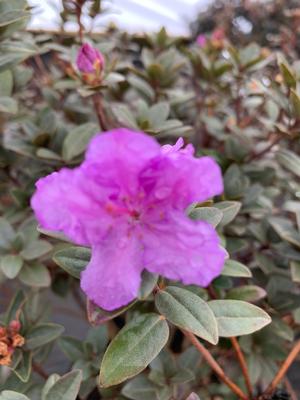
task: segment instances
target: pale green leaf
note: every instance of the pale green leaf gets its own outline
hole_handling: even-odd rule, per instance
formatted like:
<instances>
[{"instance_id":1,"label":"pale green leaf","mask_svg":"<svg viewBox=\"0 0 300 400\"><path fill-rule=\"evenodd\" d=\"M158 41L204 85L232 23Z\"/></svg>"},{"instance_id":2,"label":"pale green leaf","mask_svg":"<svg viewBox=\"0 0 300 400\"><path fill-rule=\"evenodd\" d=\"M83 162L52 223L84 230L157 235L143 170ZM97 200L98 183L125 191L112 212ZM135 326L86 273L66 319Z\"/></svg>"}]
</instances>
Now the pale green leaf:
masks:
<instances>
[{"instance_id":1,"label":"pale green leaf","mask_svg":"<svg viewBox=\"0 0 300 400\"><path fill-rule=\"evenodd\" d=\"M162 314L171 322L175 325L190 332L191 332L213 344L218 343L218 329L216 320L210 308L204 300L190 291L177 287L173 287L169 286L164 290L157 293L155 297L155 303L158 310Z\"/></svg>"},{"instance_id":2,"label":"pale green leaf","mask_svg":"<svg viewBox=\"0 0 300 400\"><path fill-rule=\"evenodd\" d=\"M262 309L252 304L243 301L235 300L213 300L207 303L211 308L218 322L219 336L224 337L229 337L245 335L258 331L271 322L270 316Z\"/></svg>"}]
</instances>

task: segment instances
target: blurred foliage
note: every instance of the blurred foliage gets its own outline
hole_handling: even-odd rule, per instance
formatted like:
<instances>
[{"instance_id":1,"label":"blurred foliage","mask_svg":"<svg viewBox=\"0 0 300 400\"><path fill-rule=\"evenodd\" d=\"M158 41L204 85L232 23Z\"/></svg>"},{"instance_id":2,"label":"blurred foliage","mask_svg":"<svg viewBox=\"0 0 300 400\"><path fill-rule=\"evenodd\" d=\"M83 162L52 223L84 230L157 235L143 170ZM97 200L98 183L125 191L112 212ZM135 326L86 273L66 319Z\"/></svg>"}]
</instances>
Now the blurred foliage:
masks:
<instances>
[{"instance_id":1,"label":"blurred foliage","mask_svg":"<svg viewBox=\"0 0 300 400\"><path fill-rule=\"evenodd\" d=\"M103 81L97 86L90 86L83 82L74 62L80 43L79 35L66 32L32 32L24 30L30 11L24 0L0 1L0 126L1 136L0 159L0 241L1 329L10 337L0 337L0 344L13 340L16 334L23 338L10 354L10 363L0 351L0 400L144 399L155 400L237 399L221 382L179 330L184 329L197 335L237 384L245 391L245 385L229 337L240 336L239 344L246 358L256 396L269 384L281 362L285 359L300 331L300 156L300 74L297 1L275 1L257 6L256 2L218 2L194 23L194 33L207 32L207 42L202 46L185 38L170 38L164 29L153 35L129 35L112 27L100 34L86 34L86 39L104 54L106 61ZM79 290L79 275L90 259L90 249L72 246L64 237L37 228L29 204L36 179L65 166L73 167L81 163L87 143L95 133L120 125L145 131L163 143L174 142L180 135L195 146L198 156L210 154L219 162L224 174L225 191L222 196L206 203L192 205L188 211L192 218L206 220L215 226L230 256L222 273L207 289L163 281L158 277L145 273L138 300L110 314L88 302L85 314L85 300ZM53 301L63 303L73 295L83 322L87 318L92 326L84 339L63 334L64 327L56 323ZM62 27L70 20L80 20L82 11L94 18L103 10L102 1L63 1ZM60 356L65 355L65 363L57 375L49 366L51 355ZM246 35L239 28L239 18L246 18L253 28ZM214 29L223 29L222 35L213 36ZM157 282L163 290L153 291Z\"/></svg>"}]
</instances>

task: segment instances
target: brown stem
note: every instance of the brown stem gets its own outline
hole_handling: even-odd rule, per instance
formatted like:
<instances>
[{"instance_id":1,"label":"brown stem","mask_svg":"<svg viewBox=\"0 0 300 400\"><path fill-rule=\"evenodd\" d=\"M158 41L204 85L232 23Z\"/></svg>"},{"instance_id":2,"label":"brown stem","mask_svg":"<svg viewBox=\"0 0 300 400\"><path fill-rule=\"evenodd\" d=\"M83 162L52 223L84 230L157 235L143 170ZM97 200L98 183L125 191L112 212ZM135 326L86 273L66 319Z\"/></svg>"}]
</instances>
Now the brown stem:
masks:
<instances>
[{"instance_id":1,"label":"brown stem","mask_svg":"<svg viewBox=\"0 0 300 400\"><path fill-rule=\"evenodd\" d=\"M79 27L79 35L80 43L84 42L83 41L83 35L84 27L81 21L82 8L83 4L81 0L77 0L73 3L75 3L76 13L77 22Z\"/></svg>"},{"instance_id":2,"label":"brown stem","mask_svg":"<svg viewBox=\"0 0 300 400\"><path fill-rule=\"evenodd\" d=\"M297 395L292 386L288 378L286 376L284 379L284 383L288 393L290 394L291 400L298 400L298 399Z\"/></svg>"},{"instance_id":3,"label":"brown stem","mask_svg":"<svg viewBox=\"0 0 300 400\"><path fill-rule=\"evenodd\" d=\"M32 365L33 370L43 378L46 380L47 380L49 376L44 370L40 364L33 362Z\"/></svg>"},{"instance_id":4,"label":"brown stem","mask_svg":"<svg viewBox=\"0 0 300 400\"><path fill-rule=\"evenodd\" d=\"M237 339L235 337L231 337L230 339L235 351L241 368L245 381L245 382L249 396L249 400L253 398L253 392L246 361L239 344Z\"/></svg>"},{"instance_id":5,"label":"brown stem","mask_svg":"<svg viewBox=\"0 0 300 400\"><path fill-rule=\"evenodd\" d=\"M246 396L240 388L228 377L220 366L215 360L209 352L197 339L194 334L191 333L186 331L182 331L187 338L195 347L201 354L213 370L218 376L232 391L234 393L241 399L244 400L248 400L247 396Z\"/></svg>"},{"instance_id":6,"label":"brown stem","mask_svg":"<svg viewBox=\"0 0 300 400\"><path fill-rule=\"evenodd\" d=\"M108 129L108 125L106 119L105 113L103 107L101 95L98 93L97 93L92 96L94 104L94 106L97 116L100 127L102 130L106 130Z\"/></svg>"},{"instance_id":7,"label":"brown stem","mask_svg":"<svg viewBox=\"0 0 300 400\"><path fill-rule=\"evenodd\" d=\"M249 157L248 161L252 161L258 158L260 158L267 153L277 144L278 144L283 137L279 134L278 134L265 149L257 153L256 153Z\"/></svg>"},{"instance_id":8,"label":"brown stem","mask_svg":"<svg viewBox=\"0 0 300 400\"><path fill-rule=\"evenodd\" d=\"M297 356L300 351L300 340L298 341L297 341L295 345L280 368L276 375L266 390L265 393L266 394L272 393L276 388L287 372L287 371Z\"/></svg>"}]
</instances>

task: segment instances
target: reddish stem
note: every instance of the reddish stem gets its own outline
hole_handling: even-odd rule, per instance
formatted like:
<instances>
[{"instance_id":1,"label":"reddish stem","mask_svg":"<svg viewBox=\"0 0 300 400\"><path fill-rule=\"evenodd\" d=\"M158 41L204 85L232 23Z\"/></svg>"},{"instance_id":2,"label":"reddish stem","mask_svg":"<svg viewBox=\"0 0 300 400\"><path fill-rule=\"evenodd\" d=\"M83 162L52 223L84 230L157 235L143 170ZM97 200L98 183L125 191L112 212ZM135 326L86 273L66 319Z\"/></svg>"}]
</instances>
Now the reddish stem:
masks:
<instances>
[{"instance_id":1,"label":"reddish stem","mask_svg":"<svg viewBox=\"0 0 300 400\"><path fill-rule=\"evenodd\" d=\"M238 386L226 375L224 371L212 356L209 352L198 340L195 336L195 335L189 332L185 331L183 331L184 334L188 339L195 347L201 354L213 370L218 376L240 399L245 400L249 400L248 398Z\"/></svg>"}]
</instances>

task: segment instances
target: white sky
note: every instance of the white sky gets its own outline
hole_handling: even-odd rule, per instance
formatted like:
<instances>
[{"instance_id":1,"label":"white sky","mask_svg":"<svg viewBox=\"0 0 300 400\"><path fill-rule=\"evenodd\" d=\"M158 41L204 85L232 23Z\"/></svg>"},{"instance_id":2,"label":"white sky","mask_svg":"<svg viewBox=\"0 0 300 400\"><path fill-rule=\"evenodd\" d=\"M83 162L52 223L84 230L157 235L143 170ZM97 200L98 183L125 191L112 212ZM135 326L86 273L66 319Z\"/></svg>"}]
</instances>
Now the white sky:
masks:
<instances>
[{"instance_id":1,"label":"white sky","mask_svg":"<svg viewBox=\"0 0 300 400\"><path fill-rule=\"evenodd\" d=\"M179 35L189 35L189 22L193 20L199 11L213 0L105 0L106 7L109 8L109 12L102 16L98 16L95 20L94 29L101 30L110 22L114 22L121 28L131 32L150 32L159 30L161 26L165 26L170 34ZM35 6L32 19L29 26L33 28L50 29L56 29L59 25L59 13L61 10L61 0L28 0L30 5ZM91 20L88 18L83 21L87 29L91 29ZM72 24L67 28L72 29L76 29L76 25Z\"/></svg>"}]
</instances>

